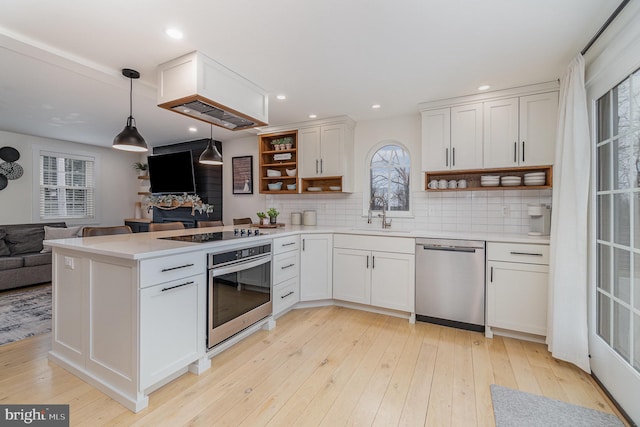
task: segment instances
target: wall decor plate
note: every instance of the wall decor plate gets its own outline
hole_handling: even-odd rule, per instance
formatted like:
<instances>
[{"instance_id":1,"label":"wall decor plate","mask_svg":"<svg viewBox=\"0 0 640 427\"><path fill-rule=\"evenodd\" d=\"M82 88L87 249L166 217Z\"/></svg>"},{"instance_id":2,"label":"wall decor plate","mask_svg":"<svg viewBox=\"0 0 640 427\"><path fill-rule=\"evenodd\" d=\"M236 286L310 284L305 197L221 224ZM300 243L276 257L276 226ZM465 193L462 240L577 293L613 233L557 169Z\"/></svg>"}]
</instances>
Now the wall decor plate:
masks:
<instances>
[{"instance_id":1,"label":"wall decor plate","mask_svg":"<svg viewBox=\"0 0 640 427\"><path fill-rule=\"evenodd\" d=\"M0 172L10 180L14 180L19 178L23 176L24 171L21 165L17 163L11 162L5 162L0 164Z\"/></svg>"},{"instance_id":2,"label":"wall decor plate","mask_svg":"<svg viewBox=\"0 0 640 427\"><path fill-rule=\"evenodd\" d=\"M1 159L7 162L14 162L20 159L20 154L17 149L16 149L12 147L6 146L1 148L0 149L0 159Z\"/></svg>"},{"instance_id":3,"label":"wall decor plate","mask_svg":"<svg viewBox=\"0 0 640 427\"><path fill-rule=\"evenodd\" d=\"M0 190L2 190L7 187L8 181L7 177L2 174L0 174Z\"/></svg>"}]
</instances>

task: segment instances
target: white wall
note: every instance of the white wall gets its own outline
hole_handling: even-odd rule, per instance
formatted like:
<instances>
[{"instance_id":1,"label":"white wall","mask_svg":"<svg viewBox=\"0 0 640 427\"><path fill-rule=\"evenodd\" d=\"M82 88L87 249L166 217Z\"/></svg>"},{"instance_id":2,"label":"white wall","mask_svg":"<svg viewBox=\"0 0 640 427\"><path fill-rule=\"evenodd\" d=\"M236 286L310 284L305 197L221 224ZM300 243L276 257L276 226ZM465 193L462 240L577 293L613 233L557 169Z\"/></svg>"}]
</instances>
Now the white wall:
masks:
<instances>
[{"instance_id":1,"label":"white wall","mask_svg":"<svg viewBox=\"0 0 640 427\"><path fill-rule=\"evenodd\" d=\"M246 137L222 142L223 168L223 221L225 225L233 225L233 218L251 217L256 222L257 220L256 212L265 210L265 196L259 193L259 170L258 137L256 136ZM246 156L249 155L253 156L253 194L233 194L232 187L233 182L232 177L232 157Z\"/></svg>"},{"instance_id":2,"label":"white wall","mask_svg":"<svg viewBox=\"0 0 640 427\"><path fill-rule=\"evenodd\" d=\"M18 163L25 169L22 177L16 180L10 180L7 187L0 192L0 224L12 224L38 222L38 218L33 218L33 180L34 168L38 167L37 163L33 165L33 150L42 147L48 150L73 153L78 152L86 153L99 159L100 163L97 178L97 194L98 220L100 225L122 225L124 218L131 218L134 214L134 205L137 200L138 182L132 164L140 159L136 154L85 144L80 144L71 142L0 131L0 146L9 146L17 149L21 155Z\"/></svg>"}]
</instances>

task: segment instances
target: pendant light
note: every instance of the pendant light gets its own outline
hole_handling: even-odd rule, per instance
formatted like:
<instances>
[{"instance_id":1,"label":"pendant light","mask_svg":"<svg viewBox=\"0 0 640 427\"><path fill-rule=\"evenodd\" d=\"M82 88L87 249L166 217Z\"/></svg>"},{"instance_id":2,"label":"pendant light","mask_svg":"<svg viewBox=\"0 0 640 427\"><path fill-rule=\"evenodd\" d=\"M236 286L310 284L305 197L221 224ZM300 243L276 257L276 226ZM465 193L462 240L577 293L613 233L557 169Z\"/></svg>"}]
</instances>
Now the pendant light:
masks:
<instances>
[{"instance_id":1,"label":"pendant light","mask_svg":"<svg viewBox=\"0 0 640 427\"><path fill-rule=\"evenodd\" d=\"M203 164L212 165L223 165L222 157L216 146L215 146L212 134L213 130L213 125L211 125L211 135L206 148L202 153L199 158L199 163Z\"/></svg>"},{"instance_id":2,"label":"pendant light","mask_svg":"<svg viewBox=\"0 0 640 427\"><path fill-rule=\"evenodd\" d=\"M135 124L135 120L132 115L132 83L133 79L137 79L141 76L136 70L130 69L123 69L121 74L130 79L130 114L127 120L124 130L114 138L112 147L120 150L136 152L147 152L148 150L147 144L136 128Z\"/></svg>"}]
</instances>

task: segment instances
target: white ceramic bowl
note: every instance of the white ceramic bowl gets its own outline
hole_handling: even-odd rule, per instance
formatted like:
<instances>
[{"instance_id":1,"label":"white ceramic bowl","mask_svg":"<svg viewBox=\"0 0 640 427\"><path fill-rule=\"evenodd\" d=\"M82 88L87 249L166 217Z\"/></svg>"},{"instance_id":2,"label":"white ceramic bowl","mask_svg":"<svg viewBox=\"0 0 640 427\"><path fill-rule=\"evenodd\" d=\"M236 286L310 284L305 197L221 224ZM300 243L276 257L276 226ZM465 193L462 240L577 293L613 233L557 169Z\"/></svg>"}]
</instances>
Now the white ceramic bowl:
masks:
<instances>
[{"instance_id":1,"label":"white ceramic bowl","mask_svg":"<svg viewBox=\"0 0 640 427\"><path fill-rule=\"evenodd\" d=\"M289 176L294 176L296 175L296 171L298 170L294 169L286 169L286 174Z\"/></svg>"},{"instance_id":2,"label":"white ceramic bowl","mask_svg":"<svg viewBox=\"0 0 640 427\"><path fill-rule=\"evenodd\" d=\"M281 176L281 171L277 170L267 169L267 177L277 177Z\"/></svg>"},{"instance_id":3,"label":"white ceramic bowl","mask_svg":"<svg viewBox=\"0 0 640 427\"><path fill-rule=\"evenodd\" d=\"M341 187L339 186L329 186L329 190L334 191L340 191L341 189Z\"/></svg>"},{"instance_id":4,"label":"white ceramic bowl","mask_svg":"<svg viewBox=\"0 0 640 427\"><path fill-rule=\"evenodd\" d=\"M309 187L308 186L307 191L317 192L322 191L322 187Z\"/></svg>"},{"instance_id":5,"label":"white ceramic bowl","mask_svg":"<svg viewBox=\"0 0 640 427\"><path fill-rule=\"evenodd\" d=\"M296 190L296 184L287 184L287 189L290 190Z\"/></svg>"},{"instance_id":6,"label":"white ceramic bowl","mask_svg":"<svg viewBox=\"0 0 640 427\"><path fill-rule=\"evenodd\" d=\"M282 186L282 182L277 182L275 183L269 183L268 186L269 190L273 191L280 190L281 190Z\"/></svg>"}]
</instances>

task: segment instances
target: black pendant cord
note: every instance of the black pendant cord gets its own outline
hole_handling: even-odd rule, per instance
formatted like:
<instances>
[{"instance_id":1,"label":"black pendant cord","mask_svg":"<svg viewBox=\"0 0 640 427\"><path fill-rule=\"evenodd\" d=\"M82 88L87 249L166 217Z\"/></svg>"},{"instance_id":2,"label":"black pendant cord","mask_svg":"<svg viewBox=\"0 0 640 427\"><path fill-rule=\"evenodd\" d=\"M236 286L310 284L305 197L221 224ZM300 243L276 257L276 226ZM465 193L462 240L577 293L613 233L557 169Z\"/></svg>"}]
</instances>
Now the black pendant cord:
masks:
<instances>
[{"instance_id":1,"label":"black pendant cord","mask_svg":"<svg viewBox=\"0 0 640 427\"><path fill-rule=\"evenodd\" d=\"M133 119L132 114L132 83L133 79L131 77L130 80L130 116L128 116L132 119Z\"/></svg>"},{"instance_id":2,"label":"black pendant cord","mask_svg":"<svg viewBox=\"0 0 640 427\"><path fill-rule=\"evenodd\" d=\"M580 53L584 56L585 54L592 46L597 40L613 21L620 13L631 0L623 0L613 13L610 16L588 43L582 50Z\"/></svg>"}]
</instances>

